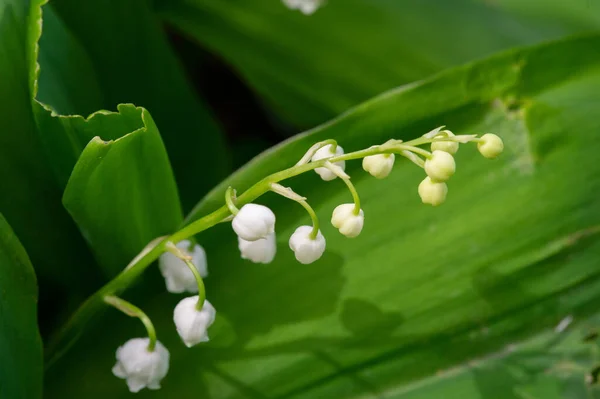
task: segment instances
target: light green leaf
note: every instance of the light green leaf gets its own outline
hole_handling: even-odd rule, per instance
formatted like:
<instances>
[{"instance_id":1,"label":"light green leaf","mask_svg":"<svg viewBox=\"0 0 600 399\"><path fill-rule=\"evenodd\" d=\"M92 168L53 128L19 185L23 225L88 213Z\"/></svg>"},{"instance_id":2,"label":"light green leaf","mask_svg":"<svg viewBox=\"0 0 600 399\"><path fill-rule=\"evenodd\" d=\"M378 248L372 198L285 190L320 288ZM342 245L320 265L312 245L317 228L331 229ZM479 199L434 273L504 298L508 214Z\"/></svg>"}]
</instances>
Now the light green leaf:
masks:
<instances>
[{"instance_id":1,"label":"light green leaf","mask_svg":"<svg viewBox=\"0 0 600 399\"><path fill-rule=\"evenodd\" d=\"M341 236L328 222L334 206L351 200L341 181L323 182L313 172L286 182L317 210L328 247L322 259L308 266L296 263L286 240L298 225L310 223L301 206L273 194L259 199L277 214L278 255L271 265L254 265L240 259L232 227L221 224L197 237L207 251L210 275L206 281L208 297L219 315L210 332L211 342L189 350L178 340L171 313L180 296L156 293L163 287L147 286L146 300L135 301L156 321L159 339L171 350L171 369L159 392L145 391L140 397L279 398L399 398L442 397L468 399L488 398L495 391L516 397L560 398L560 392L585 392L583 375L591 363L588 351L582 359L578 345L545 349L550 330L568 315L578 322L597 312L600 284L597 262L600 252L600 182L597 155L600 150L597 94L600 87L600 35L592 35L506 53L441 74L428 80L382 94L330 122L262 154L210 193L189 218L194 219L222 205L224 189L229 185L241 191L268 174L294 164L314 142L333 137L349 152L393 139L411 139L443 124L460 134L494 132L503 137L507 150L496 162L483 159L472 145L464 145L457 154L457 174L450 180L448 202L435 209L421 204L416 188L425 173L403 158L386 180L375 180L360 169L360 162L348 162L347 170L361 195L367 222L361 235L353 240ZM51 367L46 381L49 394L54 397L129 398L125 384L110 373L117 345L144 333L141 326L114 311L101 321L111 330L90 328L67 355ZM582 368L565 370L565 379L547 371L561 365L555 353ZM540 363L528 371L521 355Z\"/></svg>"},{"instance_id":2,"label":"light green leaf","mask_svg":"<svg viewBox=\"0 0 600 399\"><path fill-rule=\"evenodd\" d=\"M385 90L423 78L447 68L514 46L534 43L589 29L590 24L574 21L571 25L553 20L548 21L529 15L521 16L502 9L493 2L426 0L340 0L326 1L324 6L311 16L287 9L281 0L177 0L161 2L161 13L167 21L226 59L251 84L278 116L300 127L312 127Z\"/></svg>"},{"instance_id":3,"label":"light green leaf","mask_svg":"<svg viewBox=\"0 0 600 399\"><path fill-rule=\"evenodd\" d=\"M161 26L152 12L146 0L120 1L95 1L63 0L43 6L43 26L38 61L40 65L38 100L60 115L88 115L100 109L114 110L120 103L133 103L149 110L160 129L178 184L184 209L188 209L211 188L223 179L231 169L222 134L207 107L194 93L167 41ZM53 121L48 112L35 105L36 114L46 149L60 183L64 187L83 146L78 145L68 146L69 139L80 143L95 131L81 132L70 126L68 120Z\"/></svg>"},{"instance_id":4,"label":"light green leaf","mask_svg":"<svg viewBox=\"0 0 600 399\"><path fill-rule=\"evenodd\" d=\"M14 399L30 399L41 398L43 369L42 362L42 344L37 324L37 289L35 273L25 250L4 217L0 214L0 357L3 365L0 369L0 397Z\"/></svg>"},{"instance_id":5,"label":"light green leaf","mask_svg":"<svg viewBox=\"0 0 600 399\"><path fill-rule=\"evenodd\" d=\"M63 203L92 247L98 261L109 276L115 275L151 240L174 230L181 223L182 217L176 186L165 149L158 130L147 110L129 105L119 105L119 114L95 114L87 123L90 131L113 140L107 141L95 136L84 149L72 173L64 193ZM129 126L131 133L111 138L111 131L104 135L103 129L118 129L119 126Z\"/></svg>"}]
</instances>

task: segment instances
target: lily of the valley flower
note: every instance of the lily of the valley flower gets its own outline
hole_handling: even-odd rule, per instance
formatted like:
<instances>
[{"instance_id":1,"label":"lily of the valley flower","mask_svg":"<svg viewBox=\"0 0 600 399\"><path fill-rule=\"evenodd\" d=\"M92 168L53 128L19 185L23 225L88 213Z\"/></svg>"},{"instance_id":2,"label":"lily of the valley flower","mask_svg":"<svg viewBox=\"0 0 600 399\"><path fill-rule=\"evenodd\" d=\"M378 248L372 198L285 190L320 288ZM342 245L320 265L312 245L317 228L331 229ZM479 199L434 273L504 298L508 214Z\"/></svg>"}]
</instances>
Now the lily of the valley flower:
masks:
<instances>
[{"instance_id":1,"label":"lily of the valley flower","mask_svg":"<svg viewBox=\"0 0 600 399\"><path fill-rule=\"evenodd\" d=\"M232 221L232 225L233 229L239 237L247 241L254 241L265 238L270 234L274 232L274 227L276 218L273 212L268 207L261 205L251 203L243 206L235 216Z\"/></svg>"},{"instance_id":2,"label":"lily of the valley flower","mask_svg":"<svg viewBox=\"0 0 600 399\"><path fill-rule=\"evenodd\" d=\"M332 225L338 229L340 233L348 237L355 237L359 235L362 230L364 223L364 213L362 208L357 216L354 212L355 205L351 203L347 204L343 204L336 207L333 212L331 221Z\"/></svg>"},{"instance_id":3,"label":"lily of the valley flower","mask_svg":"<svg viewBox=\"0 0 600 399\"><path fill-rule=\"evenodd\" d=\"M295 256L298 261L303 264L309 264L314 262L322 256L326 247L326 241L320 230L318 231L317 235L314 239L310 237L313 227L311 226L300 226L295 231L290 238L289 245Z\"/></svg>"},{"instance_id":4,"label":"lily of the valley flower","mask_svg":"<svg viewBox=\"0 0 600 399\"><path fill-rule=\"evenodd\" d=\"M189 292L193 293L198 291L197 283L193 274L186 263L170 252L166 252L159 257L159 266L161 273L165 279L167 290L172 293L176 293ZM200 245L196 244L191 251L187 250L190 246L190 241L186 240L182 240L176 246L181 250L189 254L192 258L192 262L198 270L202 277L206 277L208 274L206 254L204 250Z\"/></svg>"},{"instance_id":5,"label":"lily of the valley flower","mask_svg":"<svg viewBox=\"0 0 600 399\"><path fill-rule=\"evenodd\" d=\"M444 182L450 179L451 176L455 173L456 167L453 156L447 152L439 150L434 150L430 158L425 161L424 169L428 176L433 180L437 182Z\"/></svg>"},{"instance_id":6,"label":"lily of the valley flower","mask_svg":"<svg viewBox=\"0 0 600 399\"><path fill-rule=\"evenodd\" d=\"M376 155L368 156L364 158L362 163L363 169L369 173L376 178L382 179L388 176L392 170L394 164L395 158L395 154L378 154Z\"/></svg>"},{"instance_id":7,"label":"lily of the valley flower","mask_svg":"<svg viewBox=\"0 0 600 399\"><path fill-rule=\"evenodd\" d=\"M215 308L205 299L202 309L198 310L196 306L198 302L198 296L185 298L178 303L174 310L174 322L179 335L186 346L191 347L201 342L205 342L209 341L207 330L211 326L215 319L216 313Z\"/></svg>"},{"instance_id":8,"label":"lily of the valley flower","mask_svg":"<svg viewBox=\"0 0 600 399\"><path fill-rule=\"evenodd\" d=\"M436 151L437 150L447 152L451 154L456 154L459 148L459 142L443 141L436 141L431 144L431 151ZM443 130L435 137L456 137L451 131L447 130Z\"/></svg>"},{"instance_id":9,"label":"lily of the valley flower","mask_svg":"<svg viewBox=\"0 0 600 399\"><path fill-rule=\"evenodd\" d=\"M441 204L445 201L448 190L446 182L436 182L432 181L428 175L418 186L418 192L421 199L423 203L432 205L433 206L437 206Z\"/></svg>"},{"instance_id":10,"label":"lily of the valley flower","mask_svg":"<svg viewBox=\"0 0 600 399\"><path fill-rule=\"evenodd\" d=\"M339 156L344 154L344 151L342 147L338 145L336 147L335 152L333 152L333 146L329 144L317 150L311 159L313 162L325 159L328 159L334 156ZM316 173L320 175L323 180L328 181L334 180L337 176L334 172L329 169L324 167L314 169ZM343 171L345 168L345 161L338 161L333 164L339 166Z\"/></svg>"},{"instance_id":11,"label":"lily of the valley flower","mask_svg":"<svg viewBox=\"0 0 600 399\"><path fill-rule=\"evenodd\" d=\"M149 338L135 338L130 340L116 350L116 356L117 362L112 370L113 374L118 377L126 380L129 390L134 393L146 388L153 390L160 389L160 382L167 374L169 367L169 352L158 340L153 351L148 351Z\"/></svg>"},{"instance_id":12,"label":"lily of the valley flower","mask_svg":"<svg viewBox=\"0 0 600 399\"><path fill-rule=\"evenodd\" d=\"M276 244L275 233L271 233L265 238L254 241L248 241L238 236L238 245L242 259L247 259L255 263L262 263L267 264L272 262L276 253Z\"/></svg>"},{"instance_id":13,"label":"lily of the valley flower","mask_svg":"<svg viewBox=\"0 0 600 399\"><path fill-rule=\"evenodd\" d=\"M503 152L504 146L502 139L495 134L487 133L481 137L479 141L477 146L480 153L485 157L489 159L493 159L499 156Z\"/></svg>"},{"instance_id":14,"label":"lily of the valley flower","mask_svg":"<svg viewBox=\"0 0 600 399\"><path fill-rule=\"evenodd\" d=\"M322 4L323 0L281 0L288 8L293 9L297 9L301 11L304 15L310 15L314 13Z\"/></svg>"}]
</instances>

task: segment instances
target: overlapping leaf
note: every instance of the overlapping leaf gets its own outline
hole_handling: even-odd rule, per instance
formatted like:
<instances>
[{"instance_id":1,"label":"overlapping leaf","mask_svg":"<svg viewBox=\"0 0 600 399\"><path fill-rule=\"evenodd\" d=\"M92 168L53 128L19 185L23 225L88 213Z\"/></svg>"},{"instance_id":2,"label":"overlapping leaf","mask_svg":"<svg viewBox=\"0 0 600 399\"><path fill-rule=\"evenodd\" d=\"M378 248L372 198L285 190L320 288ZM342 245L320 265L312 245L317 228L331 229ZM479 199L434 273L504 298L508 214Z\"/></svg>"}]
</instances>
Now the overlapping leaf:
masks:
<instances>
[{"instance_id":1,"label":"overlapping leaf","mask_svg":"<svg viewBox=\"0 0 600 399\"><path fill-rule=\"evenodd\" d=\"M299 127L312 127L385 90L423 78L447 68L514 46L534 43L600 26L600 21L591 17L584 19L566 18L573 12L562 12L563 18L543 18L548 9L576 10L578 15L593 14L597 7L556 1L550 8L547 1L539 2L532 12L516 12L514 8L528 10L531 1L478 2L467 0L453 1L423 0L349 0L329 1L313 15L309 16L287 9L280 0L257 0L250 2L242 0L177 0L160 2L162 15L173 25L225 58L250 83L277 115Z\"/></svg>"},{"instance_id":2,"label":"overlapping leaf","mask_svg":"<svg viewBox=\"0 0 600 399\"><path fill-rule=\"evenodd\" d=\"M43 374L42 357L42 344L37 325L37 293L36 278L30 261L24 249L16 236L2 215L0 213L0 357L4 365L0 369L0 397L4 398L25 399L41 398Z\"/></svg>"},{"instance_id":3,"label":"overlapping leaf","mask_svg":"<svg viewBox=\"0 0 600 399\"><path fill-rule=\"evenodd\" d=\"M39 100L61 115L87 115L100 109L114 110L120 103L133 103L149 110L160 129L180 189L183 206L187 210L205 193L227 175L230 165L222 135L206 107L193 92L171 50L156 18L145 0L126 1L94 1L60 0L44 6L44 27L40 41ZM61 141L61 137L77 135L98 135L91 126L88 132L80 133L76 128L49 122L43 110L37 109L37 115L50 157L61 159L66 151L74 151ZM63 187L74 165L72 158L80 155L81 147L76 146L74 154L67 158L70 162L56 172ZM63 125L70 122L61 120Z\"/></svg>"}]
</instances>

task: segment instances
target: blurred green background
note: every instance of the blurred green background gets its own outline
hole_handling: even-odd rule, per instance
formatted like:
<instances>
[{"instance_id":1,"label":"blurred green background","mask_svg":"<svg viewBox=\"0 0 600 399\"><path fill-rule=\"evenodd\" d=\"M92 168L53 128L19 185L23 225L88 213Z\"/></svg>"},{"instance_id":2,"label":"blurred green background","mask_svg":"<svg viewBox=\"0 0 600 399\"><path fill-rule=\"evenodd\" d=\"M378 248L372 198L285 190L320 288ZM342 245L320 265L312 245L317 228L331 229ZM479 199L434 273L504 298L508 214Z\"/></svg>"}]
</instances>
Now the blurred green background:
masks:
<instances>
[{"instance_id":1,"label":"blurred green background","mask_svg":"<svg viewBox=\"0 0 600 399\"><path fill-rule=\"evenodd\" d=\"M189 350L181 343L172 323L172 309L181 297L166 293L160 273L153 266L123 295L151 315L161 340L171 352L171 369L160 391L142 391L138 397L193 398L499 398L600 398L600 393L591 380L599 362L596 336L600 287L600 165L597 161L600 100L600 2L593 0L328 0L310 17L275 0L49 0L0 0L0 359L0 398L125 398L133 394L110 372L118 345L144 333L140 324L111 309L99 312L85 325L78 325L73 345L52 345L70 315L88 297L117 274L152 238L167 234L221 206L227 185L244 190L266 175L294 164L314 142L334 137L349 152L396 138L409 140L441 125L463 134L497 133L505 140L506 152L497 162L484 161L473 148L460 149L447 203L436 209L421 204L415 189L424 175L409 162L399 162L389 179L377 182L361 170L358 161L346 167L363 199L367 225L359 238L348 240L328 225L331 210L350 198L340 181L325 183L311 172L288 182L313 205L322 221L328 249L320 261L304 266L295 262L286 242L296 227L309 221L301 208L271 194L259 200L277 213L278 256L271 265L255 265L240 259L232 228L222 224L196 237L207 251L210 274L206 281L208 296L219 313L209 343Z\"/></svg>"}]
</instances>

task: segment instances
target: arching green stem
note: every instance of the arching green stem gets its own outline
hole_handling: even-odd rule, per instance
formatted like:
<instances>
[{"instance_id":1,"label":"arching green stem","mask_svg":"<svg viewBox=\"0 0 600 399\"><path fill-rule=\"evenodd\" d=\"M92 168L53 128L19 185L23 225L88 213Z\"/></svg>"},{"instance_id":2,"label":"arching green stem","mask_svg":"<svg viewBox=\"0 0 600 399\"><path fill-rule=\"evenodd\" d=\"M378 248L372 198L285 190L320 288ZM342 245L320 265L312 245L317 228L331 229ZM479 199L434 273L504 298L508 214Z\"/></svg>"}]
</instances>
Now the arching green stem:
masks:
<instances>
[{"instance_id":1,"label":"arching green stem","mask_svg":"<svg viewBox=\"0 0 600 399\"><path fill-rule=\"evenodd\" d=\"M156 344L157 340L156 333L154 326L150 319L141 309L130 303L118 297L114 296L104 296L104 302L112 306L121 311L125 314L131 317L136 317L140 319L146 329L149 339L149 343L147 348L150 352L154 351Z\"/></svg>"},{"instance_id":2,"label":"arching green stem","mask_svg":"<svg viewBox=\"0 0 600 399\"><path fill-rule=\"evenodd\" d=\"M271 189L272 191L292 200L297 202L305 208L311 218L313 224L313 228L309 236L313 241L317 237L319 230L319 221L317 216L314 210L308 203L305 198L295 193L291 188L287 187L287 188L277 183L271 183Z\"/></svg>"},{"instance_id":3,"label":"arching green stem","mask_svg":"<svg viewBox=\"0 0 600 399\"><path fill-rule=\"evenodd\" d=\"M195 265L191 261L190 256L189 256L178 248L173 242L167 242L165 249L173 254L183 261L187 265L194 276L197 284L198 290L198 301L196 307L199 310L201 310L203 306L206 299L206 294L205 287L202 276Z\"/></svg>"},{"instance_id":4,"label":"arching green stem","mask_svg":"<svg viewBox=\"0 0 600 399\"><path fill-rule=\"evenodd\" d=\"M332 145L332 153L336 154L337 146L337 141L332 139L328 139L314 144L296 164L296 166L303 165L309 162L317 151L323 147L327 145Z\"/></svg>"},{"instance_id":5,"label":"arching green stem","mask_svg":"<svg viewBox=\"0 0 600 399\"><path fill-rule=\"evenodd\" d=\"M334 140L326 140L312 147L302 159L308 159L305 163L296 165L265 177L256 183L236 198L236 204L233 203L233 188L227 188L226 204L215 211L195 220L186 220L181 229L169 236L158 238L149 243L127 266L124 270L85 301L56 334L50 337L46 350L46 368L50 368L61 355L65 353L80 335L85 325L91 322L95 315L103 309L106 297L118 295L129 287L165 250L168 242L178 242L197 234L210 228L236 213L238 209L236 205L241 206L253 201L262 195L271 190L271 185L326 165L327 161L332 163L357 159L361 159L367 156L380 154L401 153L406 150L413 151L417 146L438 141L453 141L462 143L476 140L475 136L457 136L440 140L433 138L422 137L400 144L399 140L390 140L384 144L318 161L309 162L312 156L308 157L309 152L313 153L323 146L328 144L337 145ZM356 209L360 210L360 205L353 186L349 186L355 200ZM424 150L418 149L421 154Z\"/></svg>"},{"instance_id":6,"label":"arching green stem","mask_svg":"<svg viewBox=\"0 0 600 399\"><path fill-rule=\"evenodd\" d=\"M325 167L334 173L345 183L352 195L354 203L354 208L353 212L355 215L359 215L361 208L360 199L357 191L354 186L351 182L349 176L338 166L329 162L325 163Z\"/></svg>"},{"instance_id":7,"label":"arching green stem","mask_svg":"<svg viewBox=\"0 0 600 399\"><path fill-rule=\"evenodd\" d=\"M232 215L236 215L240 211L239 210L234 203L234 202L233 198L235 194L234 189L230 186L229 186L226 191L225 196L225 200L227 208L228 208Z\"/></svg>"}]
</instances>

